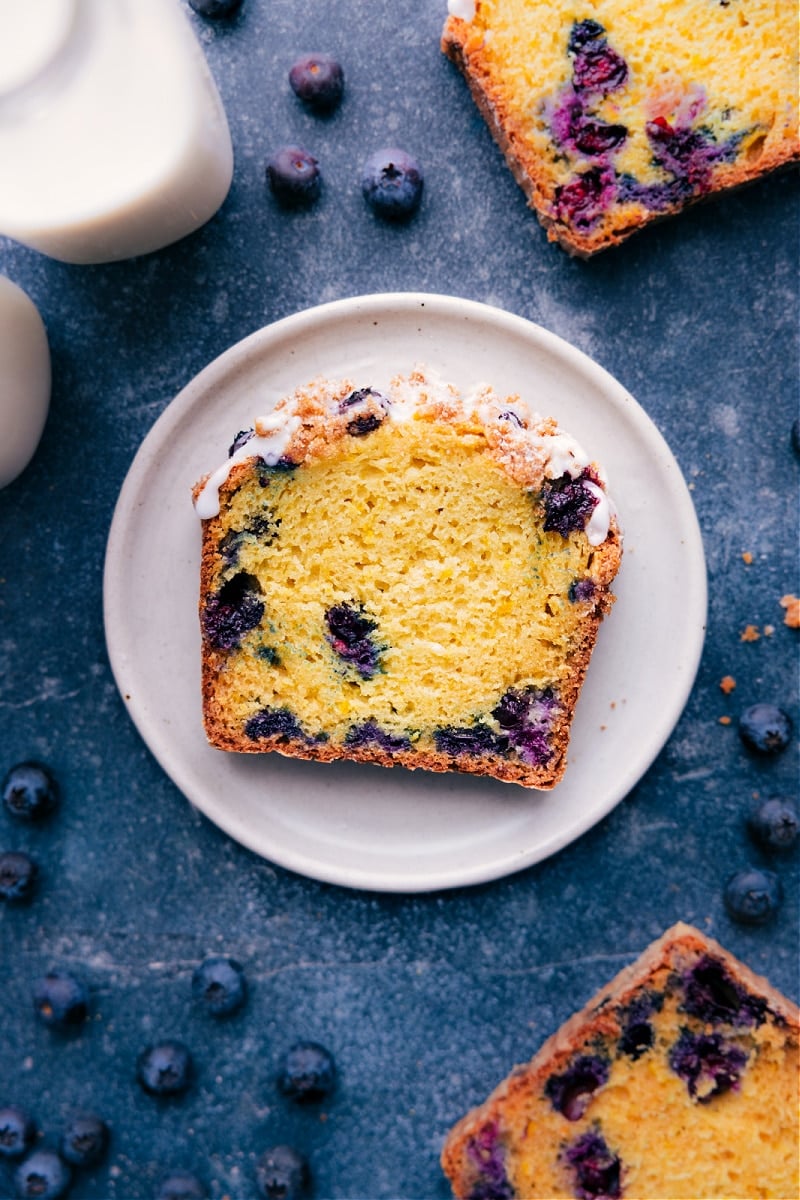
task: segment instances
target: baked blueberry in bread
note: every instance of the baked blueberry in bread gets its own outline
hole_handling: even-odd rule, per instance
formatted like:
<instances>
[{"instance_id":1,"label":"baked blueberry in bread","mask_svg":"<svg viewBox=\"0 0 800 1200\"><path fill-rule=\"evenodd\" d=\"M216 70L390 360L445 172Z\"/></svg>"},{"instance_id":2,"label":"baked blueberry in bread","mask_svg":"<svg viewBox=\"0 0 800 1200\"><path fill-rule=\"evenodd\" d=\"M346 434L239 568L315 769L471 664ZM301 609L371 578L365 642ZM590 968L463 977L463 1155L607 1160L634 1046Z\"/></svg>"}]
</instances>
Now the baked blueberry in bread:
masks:
<instances>
[{"instance_id":1,"label":"baked blueberry in bread","mask_svg":"<svg viewBox=\"0 0 800 1200\"><path fill-rule=\"evenodd\" d=\"M800 157L798 138L798 45L796 9L782 0L642 0L634 5L612 0L451 0L441 47L464 75L480 109L530 203L553 239L575 255L588 256L619 242L653 220L681 211L689 203L758 178Z\"/></svg>"},{"instance_id":2,"label":"baked blueberry in bread","mask_svg":"<svg viewBox=\"0 0 800 1200\"><path fill-rule=\"evenodd\" d=\"M552 419L537 416L520 396L504 397L485 385L467 396L418 369L385 389L319 380L299 389L235 439L227 462L195 487L195 505L203 523L200 609L205 727L210 744L229 751L270 752L323 761L342 759L487 775L535 788L551 788L564 773L571 721L621 556L621 534L600 468Z\"/></svg>"},{"instance_id":3,"label":"baked blueberry in bread","mask_svg":"<svg viewBox=\"0 0 800 1200\"><path fill-rule=\"evenodd\" d=\"M758 1197L786 1200L800 1195L800 1131L798 1127L798 1008L714 941L691 926L678 923L593 998L541 1047L529 1064L516 1067L485 1102L462 1118L447 1137L441 1161L458 1200L531 1200L567 1197L579 1200L753 1200Z\"/></svg>"}]
</instances>

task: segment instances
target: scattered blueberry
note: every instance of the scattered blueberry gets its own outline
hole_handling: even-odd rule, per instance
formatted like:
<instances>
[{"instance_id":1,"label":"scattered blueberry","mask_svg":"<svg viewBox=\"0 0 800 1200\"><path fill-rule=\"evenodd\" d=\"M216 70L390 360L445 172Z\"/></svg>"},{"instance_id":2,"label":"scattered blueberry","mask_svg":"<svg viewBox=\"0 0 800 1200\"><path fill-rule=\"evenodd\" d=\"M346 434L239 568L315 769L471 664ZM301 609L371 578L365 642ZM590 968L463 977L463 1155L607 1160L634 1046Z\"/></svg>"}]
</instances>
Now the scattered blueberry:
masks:
<instances>
[{"instance_id":1,"label":"scattered blueberry","mask_svg":"<svg viewBox=\"0 0 800 1200\"><path fill-rule=\"evenodd\" d=\"M38 872L37 864L24 852L7 851L0 854L0 899L13 903L24 901L30 898L34 889Z\"/></svg>"},{"instance_id":2,"label":"scattered blueberry","mask_svg":"<svg viewBox=\"0 0 800 1200\"><path fill-rule=\"evenodd\" d=\"M756 925L765 924L774 914L782 901L782 888L778 876L772 872L751 867L741 870L729 878L724 890L724 902L731 917L743 923Z\"/></svg>"},{"instance_id":3,"label":"scattered blueberry","mask_svg":"<svg viewBox=\"0 0 800 1200\"><path fill-rule=\"evenodd\" d=\"M143 1050L137 1061L137 1078L142 1087L150 1094L160 1096L173 1096L186 1091L192 1081L193 1065L191 1053L185 1045L178 1041L167 1040L150 1046Z\"/></svg>"},{"instance_id":4,"label":"scattered blueberry","mask_svg":"<svg viewBox=\"0 0 800 1200\"><path fill-rule=\"evenodd\" d=\"M278 1087L283 1094L298 1102L318 1102L330 1094L335 1084L335 1064L331 1055L323 1046L313 1042L299 1042L292 1046L283 1058L278 1077Z\"/></svg>"},{"instance_id":5,"label":"scattered blueberry","mask_svg":"<svg viewBox=\"0 0 800 1200\"><path fill-rule=\"evenodd\" d=\"M208 1192L203 1182L194 1173L184 1170L176 1169L168 1172L160 1179L154 1194L154 1200L207 1200Z\"/></svg>"},{"instance_id":6,"label":"scattered blueberry","mask_svg":"<svg viewBox=\"0 0 800 1200\"><path fill-rule=\"evenodd\" d=\"M74 1166L85 1167L97 1164L105 1155L109 1140L109 1127L97 1114L86 1112L74 1114L69 1121L61 1137L59 1144L59 1153L66 1162Z\"/></svg>"},{"instance_id":7,"label":"scattered blueberry","mask_svg":"<svg viewBox=\"0 0 800 1200\"><path fill-rule=\"evenodd\" d=\"M274 196L284 206L291 207L313 204L321 195L322 179L318 161L311 153L299 146L286 146L280 148L270 156L267 163L266 172L269 185Z\"/></svg>"},{"instance_id":8,"label":"scattered blueberry","mask_svg":"<svg viewBox=\"0 0 800 1200\"><path fill-rule=\"evenodd\" d=\"M328 113L333 111L341 101L344 89L344 75L340 62L329 54L309 54L297 60L289 70L289 83L296 96L317 113Z\"/></svg>"},{"instance_id":9,"label":"scattered blueberry","mask_svg":"<svg viewBox=\"0 0 800 1200\"><path fill-rule=\"evenodd\" d=\"M34 1198L38 1200L56 1200L66 1194L71 1182L71 1170L54 1151L42 1148L35 1151L19 1165L14 1175L14 1180L16 1195L19 1199Z\"/></svg>"},{"instance_id":10,"label":"scattered blueberry","mask_svg":"<svg viewBox=\"0 0 800 1200\"><path fill-rule=\"evenodd\" d=\"M201 16L212 19L220 19L229 17L235 14L241 6L243 0L189 0L191 8Z\"/></svg>"},{"instance_id":11,"label":"scattered blueberry","mask_svg":"<svg viewBox=\"0 0 800 1200\"><path fill-rule=\"evenodd\" d=\"M17 819L29 822L37 822L50 814L58 806L59 792L57 782L48 768L35 762L23 762L12 767L6 775L2 787L3 801L9 813Z\"/></svg>"},{"instance_id":12,"label":"scattered blueberry","mask_svg":"<svg viewBox=\"0 0 800 1200\"><path fill-rule=\"evenodd\" d=\"M601 1134L593 1129L584 1133L572 1144L566 1147L562 1153L565 1161L571 1169L574 1179L576 1197L580 1200L615 1200L622 1195L621 1182L621 1165L619 1157L610 1150Z\"/></svg>"},{"instance_id":13,"label":"scattered blueberry","mask_svg":"<svg viewBox=\"0 0 800 1200\"><path fill-rule=\"evenodd\" d=\"M259 1195L267 1200L297 1200L306 1195L310 1184L310 1173L308 1163L302 1155L288 1145L277 1145L266 1151L259 1157L256 1166L256 1181Z\"/></svg>"},{"instance_id":14,"label":"scattered blueberry","mask_svg":"<svg viewBox=\"0 0 800 1200\"><path fill-rule=\"evenodd\" d=\"M773 754L784 750L789 743L792 732L792 720L780 707L766 703L758 703L746 709L741 715L739 721L739 733L742 740L750 749L763 754Z\"/></svg>"},{"instance_id":15,"label":"scattered blueberry","mask_svg":"<svg viewBox=\"0 0 800 1200\"><path fill-rule=\"evenodd\" d=\"M32 1117L25 1110L15 1105L6 1105L0 1108L0 1158L14 1159L23 1157L36 1138L36 1127Z\"/></svg>"},{"instance_id":16,"label":"scattered blueberry","mask_svg":"<svg viewBox=\"0 0 800 1200\"><path fill-rule=\"evenodd\" d=\"M377 215L390 220L401 220L409 218L418 208L421 201L424 183L423 173L418 160L400 148L383 148L368 157L362 169L361 187L363 196L371 208Z\"/></svg>"},{"instance_id":17,"label":"scattered blueberry","mask_svg":"<svg viewBox=\"0 0 800 1200\"><path fill-rule=\"evenodd\" d=\"M205 959L195 970L192 980L192 990L194 998L212 1015L216 1017L229 1015L241 1008L245 1001L247 988L244 973L240 964L231 958L216 956Z\"/></svg>"},{"instance_id":18,"label":"scattered blueberry","mask_svg":"<svg viewBox=\"0 0 800 1200\"><path fill-rule=\"evenodd\" d=\"M677 1041L670 1051L669 1066L686 1083L690 1096L700 1103L708 1103L715 1097L739 1086L741 1075L747 1063L747 1053L737 1045L727 1041L718 1033L696 1033L684 1028Z\"/></svg>"},{"instance_id":19,"label":"scattered blueberry","mask_svg":"<svg viewBox=\"0 0 800 1200\"><path fill-rule=\"evenodd\" d=\"M216 649L237 649L243 636L252 629L258 626L264 613L264 604L260 597L261 587L256 577L245 572L238 572L223 584L219 591L207 597L203 618L204 632L210 643Z\"/></svg>"},{"instance_id":20,"label":"scattered blueberry","mask_svg":"<svg viewBox=\"0 0 800 1200\"><path fill-rule=\"evenodd\" d=\"M772 797L760 803L752 809L747 819L747 826L754 838L765 848L771 850L786 850L792 847L797 839L800 828L800 818L797 807L791 800L780 797Z\"/></svg>"},{"instance_id":21,"label":"scattered blueberry","mask_svg":"<svg viewBox=\"0 0 800 1200\"><path fill-rule=\"evenodd\" d=\"M89 1005L89 993L85 984L66 971L55 970L48 973L37 981L33 990L33 1000L35 1011L44 1024L52 1028L65 1030L82 1024L88 1015Z\"/></svg>"},{"instance_id":22,"label":"scattered blueberry","mask_svg":"<svg viewBox=\"0 0 800 1200\"><path fill-rule=\"evenodd\" d=\"M545 1087L545 1093L555 1109L572 1122L581 1118L585 1112L595 1091L607 1082L609 1075L609 1062L595 1055L581 1055L575 1059L563 1073L549 1078Z\"/></svg>"}]
</instances>

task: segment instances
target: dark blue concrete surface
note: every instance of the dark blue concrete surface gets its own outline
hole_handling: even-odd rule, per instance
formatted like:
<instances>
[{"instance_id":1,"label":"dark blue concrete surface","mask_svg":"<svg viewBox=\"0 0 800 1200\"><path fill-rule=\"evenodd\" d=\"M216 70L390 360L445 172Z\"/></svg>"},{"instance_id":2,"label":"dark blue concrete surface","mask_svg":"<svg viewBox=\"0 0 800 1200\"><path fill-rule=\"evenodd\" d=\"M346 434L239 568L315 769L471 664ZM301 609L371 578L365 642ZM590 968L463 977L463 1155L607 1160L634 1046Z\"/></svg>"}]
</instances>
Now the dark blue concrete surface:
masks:
<instances>
[{"instance_id":1,"label":"dark blue concrete surface","mask_svg":"<svg viewBox=\"0 0 800 1200\"><path fill-rule=\"evenodd\" d=\"M25 828L0 812L0 848L27 848L42 864L38 897L27 908L0 907L0 1098L27 1105L51 1142L74 1107L94 1107L113 1124L112 1147L105 1165L76 1179L73 1197L148 1198L166 1165L194 1167L216 1197L254 1197L254 1158L273 1142L292 1141L311 1159L317 1198L437 1200L450 1194L437 1164L445 1130L617 970L678 918L705 928L795 999L798 995L798 851L773 862L786 894L774 922L752 930L733 923L722 906L723 882L740 864L768 862L746 833L743 814L753 793L797 795L797 738L780 757L758 761L737 739L736 717L756 700L779 703L798 721L798 632L784 626L780 596L797 592L797 459L789 443L798 386L797 178L780 176L655 228L591 263L572 261L545 240L456 74L437 49L444 4L417 0L246 0L240 19L221 27L193 18L226 103L237 155L233 189L218 217L187 241L154 255L114 266L70 268L0 239L0 269L34 298L48 327L54 366L53 404L41 446L29 469L0 495L0 772L31 756L51 764L63 786L62 810L42 828ZM239 339L274 319L334 298L386 290L442 292L484 301L532 319L588 352L630 389L666 436L690 483L706 544L710 591L709 634L695 689L670 742L642 782L601 825L547 862L489 886L411 898L355 893L294 876L240 848L193 811L144 748L115 689L104 647L101 595L104 548L117 493L141 441L168 402L200 368ZM357 182L366 153L386 142L402 144L421 158L428 178L422 211L406 229L382 226L365 211ZM323 1112L292 1109L274 1087L275 1062L291 1041L308 1036L329 1046L339 1063L339 1088ZM323 200L308 213L281 214L264 189L263 163L271 148L294 139L317 152L326 179ZM52 964L72 968L92 987L92 1018L76 1035L57 1037L34 1021L29 995L33 980ZM134 1059L147 1040L179 1035L196 1053L198 1082L183 1100L154 1104L134 1083ZM247 1009L223 1025L197 1013L190 998L191 970L207 952L231 953L244 964L252 987ZM348 78L345 105L328 121L310 117L289 93L285 72L300 50L339 53ZM756 642L740 640L748 623L763 632ZM718 684L728 674L738 685L726 698Z\"/></svg>"}]
</instances>

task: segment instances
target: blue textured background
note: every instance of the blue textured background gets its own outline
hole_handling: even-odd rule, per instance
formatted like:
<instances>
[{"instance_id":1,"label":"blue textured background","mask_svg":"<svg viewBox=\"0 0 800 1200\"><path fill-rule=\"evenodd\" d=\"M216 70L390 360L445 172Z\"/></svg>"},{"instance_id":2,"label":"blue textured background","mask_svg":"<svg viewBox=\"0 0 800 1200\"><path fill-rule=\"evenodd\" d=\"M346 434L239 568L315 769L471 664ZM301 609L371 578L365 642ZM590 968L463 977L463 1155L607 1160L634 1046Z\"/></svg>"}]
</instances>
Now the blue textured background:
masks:
<instances>
[{"instance_id":1,"label":"blue textured background","mask_svg":"<svg viewBox=\"0 0 800 1200\"><path fill-rule=\"evenodd\" d=\"M0 239L0 269L29 292L47 324L55 370L52 408L40 449L28 470L0 494L0 774L25 757L49 762L63 785L62 811L42 828L24 828L0 812L0 848L27 848L43 867L38 899L27 908L0 907L0 1097L30 1106L50 1143L74 1107L94 1107L113 1124L108 1162L75 1182L73 1197L146 1198L166 1165L194 1167L216 1197L254 1197L253 1161L271 1143L291 1140L310 1157L319 1198L430 1200L450 1195L437 1160L445 1131L610 977L675 920L685 919L710 932L789 995L798 998L798 852L769 863L744 830L744 814L752 794L797 794L797 740L777 759L758 760L744 750L735 731L739 711L758 700L780 703L798 723L798 633L783 625L782 594L797 592L797 460L789 443L798 383L797 178L780 176L661 224L591 263L573 261L545 240L455 71L438 50L444 4L427 0L246 0L239 19L215 26L191 15L226 104L237 158L233 188L221 212L199 233L163 252L113 266L73 268ZM235 845L190 807L144 748L116 691L105 653L101 598L104 548L116 498L138 445L171 398L211 359L260 326L324 300L384 290L442 292L488 302L536 321L590 354L629 388L667 438L689 481L705 540L711 593L707 644L690 703L662 755L630 796L594 830L547 862L486 887L411 898L356 893L293 876ZM366 211L357 182L365 154L388 141L418 154L427 175L423 209L405 229L383 226ZM341 1083L324 1112L293 1110L274 1088L276 1058L299 1036L321 1040L336 1055ZM55 1037L33 1020L30 983L50 965L69 966L91 982L93 1019L75 1036ZM326 182L323 198L309 213L282 214L264 188L264 160L273 147L296 139L318 154ZM145 1041L178 1035L195 1051L199 1080L189 1096L163 1106L142 1095L133 1079L135 1057ZM248 1009L223 1025L195 1012L188 988L193 967L211 951L239 957L252 984ZM724 912L721 887L732 870L748 862L774 866L785 885L785 902L775 922L757 930L735 925ZM348 81L345 103L330 120L310 117L287 89L287 69L299 52L323 49L340 55ZM740 640L747 623L775 630L753 643ZM730 673L738 687L725 698L718 681Z\"/></svg>"}]
</instances>

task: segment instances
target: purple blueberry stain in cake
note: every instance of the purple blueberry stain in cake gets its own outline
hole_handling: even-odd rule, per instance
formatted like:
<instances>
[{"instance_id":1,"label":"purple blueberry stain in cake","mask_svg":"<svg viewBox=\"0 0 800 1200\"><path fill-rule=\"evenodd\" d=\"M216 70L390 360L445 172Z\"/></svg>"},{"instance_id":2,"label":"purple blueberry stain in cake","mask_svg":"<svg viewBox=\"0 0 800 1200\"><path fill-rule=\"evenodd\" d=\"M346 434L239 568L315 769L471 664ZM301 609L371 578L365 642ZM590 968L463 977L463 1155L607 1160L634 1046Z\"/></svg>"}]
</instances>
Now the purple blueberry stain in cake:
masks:
<instances>
[{"instance_id":1,"label":"purple blueberry stain in cake","mask_svg":"<svg viewBox=\"0 0 800 1200\"><path fill-rule=\"evenodd\" d=\"M690 1096L700 1103L707 1103L717 1096L729 1091L738 1089L742 1073L747 1063L747 1054L741 1047L727 1040L719 1033L697 1033L684 1028L669 1053L668 1060L670 1068L685 1082Z\"/></svg>"},{"instance_id":2,"label":"purple blueberry stain in cake","mask_svg":"<svg viewBox=\"0 0 800 1200\"><path fill-rule=\"evenodd\" d=\"M747 1027L760 1026L766 1018L767 1002L763 998L752 995L732 978L722 963L708 955L704 955L692 968L685 972L682 980L684 993L682 1010L708 1025L728 1024Z\"/></svg>"},{"instance_id":3,"label":"purple blueberry stain in cake","mask_svg":"<svg viewBox=\"0 0 800 1200\"><path fill-rule=\"evenodd\" d=\"M369 720L360 724L351 726L345 737L345 744L351 748L357 748L373 745L387 753L394 753L412 748L409 737L390 734L373 720Z\"/></svg>"},{"instance_id":4,"label":"purple blueberry stain in cake","mask_svg":"<svg viewBox=\"0 0 800 1200\"><path fill-rule=\"evenodd\" d=\"M542 491L542 500L545 512L544 531L556 531L566 538L572 532L584 530L590 519L595 506L599 503L599 497L586 486L588 482L597 483L588 470L575 479L566 474L553 481L547 481Z\"/></svg>"},{"instance_id":5,"label":"purple blueberry stain in cake","mask_svg":"<svg viewBox=\"0 0 800 1200\"><path fill-rule=\"evenodd\" d=\"M628 129L625 125L609 123L594 115L588 107L584 96L578 94L571 86L567 85L550 117L551 134L554 140L562 149L594 159L603 158L612 154L621 146L628 136Z\"/></svg>"},{"instance_id":6,"label":"purple blueberry stain in cake","mask_svg":"<svg viewBox=\"0 0 800 1200\"><path fill-rule=\"evenodd\" d=\"M509 745L526 764L534 766L545 765L553 756L551 739L555 719L562 713L562 706L552 689L541 689L529 688L523 691L511 689L504 694L499 703L492 711L492 716L503 732Z\"/></svg>"},{"instance_id":7,"label":"purple blueberry stain in cake","mask_svg":"<svg viewBox=\"0 0 800 1200\"><path fill-rule=\"evenodd\" d=\"M466 1152L472 1166L477 1171L477 1177L469 1193L469 1200L514 1200L515 1191L507 1177L504 1152L497 1125L492 1121L481 1128L467 1143Z\"/></svg>"},{"instance_id":8,"label":"purple blueberry stain in cake","mask_svg":"<svg viewBox=\"0 0 800 1200\"><path fill-rule=\"evenodd\" d=\"M380 670L380 655L384 647L377 643L374 635L378 627L377 621L365 612L363 605L356 606L350 603L341 603L332 606L326 610L324 617L328 632L326 639L336 655L355 670L365 681L371 678Z\"/></svg>"},{"instance_id":9,"label":"purple blueberry stain in cake","mask_svg":"<svg viewBox=\"0 0 800 1200\"><path fill-rule=\"evenodd\" d=\"M605 30L599 23L591 19L587 19L573 25L568 44L568 52L572 57L572 84L577 91L590 92L605 96L625 85L629 74L627 63L609 44L605 36Z\"/></svg>"},{"instance_id":10,"label":"purple blueberry stain in cake","mask_svg":"<svg viewBox=\"0 0 800 1200\"><path fill-rule=\"evenodd\" d=\"M483 722L477 721L470 726L447 726L434 730L434 739L437 751L455 758L463 755L476 756L504 754L508 748L508 739L500 736L493 729Z\"/></svg>"},{"instance_id":11,"label":"purple blueberry stain in cake","mask_svg":"<svg viewBox=\"0 0 800 1200\"><path fill-rule=\"evenodd\" d=\"M228 650L237 648L245 634L259 625L265 610L264 602L260 597L261 587L256 577L246 572L238 572L223 584L219 590L207 597L203 614L203 631L210 645L215 649Z\"/></svg>"},{"instance_id":12,"label":"purple blueberry stain in cake","mask_svg":"<svg viewBox=\"0 0 800 1200\"><path fill-rule=\"evenodd\" d=\"M597 588L594 580L588 577L574 580L570 586L568 593L569 600L573 603L585 603L593 601L595 597Z\"/></svg>"},{"instance_id":13,"label":"purple blueberry stain in cake","mask_svg":"<svg viewBox=\"0 0 800 1200\"><path fill-rule=\"evenodd\" d=\"M646 991L639 995L619 1013L621 1032L617 1047L618 1053L626 1055L635 1061L652 1048L655 1042L655 1030L651 1020L652 1016L663 1008L663 994Z\"/></svg>"},{"instance_id":14,"label":"purple blueberry stain in cake","mask_svg":"<svg viewBox=\"0 0 800 1200\"><path fill-rule=\"evenodd\" d=\"M572 1061L565 1071L548 1079L545 1088L545 1094L555 1110L571 1121L577 1121L585 1114L596 1091L608 1082L610 1068L608 1060L597 1055L580 1055Z\"/></svg>"},{"instance_id":15,"label":"purple blueberry stain in cake","mask_svg":"<svg viewBox=\"0 0 800 1200\"><path fill-rule=\"evenodd\" d=\"M609 1148L599 1129L589 1129L563 1150L561 1156L572 1176L575 1197L579 1200L617 1200L622 1194L622 1171L620 1158Z\"/></svg>"},{"instance_id":16,"label":"purple blueberry stain in cake","mask_svg":"<svg viewBox=\"0 0 800 1200\"><path fill-rule=\"evenodd\" d=\"M261 644L255 651L257 657L272 667L277 667L281 665L281 659L279 653L274 647L266 644Z\"/></svg>"},{"instance_id":17,"label":"purple blueberry stain in cake","mask_svg":"<svg viewBox=\"0 0 800 1200\"><path fill-rule=\"evenodd\" d=\"M606 167L595 166L577 174L568 183L558 187L555 194L554 211L557 219L569 223L581 231L588 232L599 223L605 213L615 201L617 192L615 172Z\"/></svg>"},{"instance_id":18,"label":"purple blueberry stain in cake","mask_svg":"<svg viewBox=\"0 0 800 1200\"><path fill-rule=\"evenodd\" d=\"M295 715L289 708L264 708L249 718L245 725L245 735L253 741L276 738L280 741L297 740L305 741L309 740L306 736Z\"/></svg>"}]
</instances>

